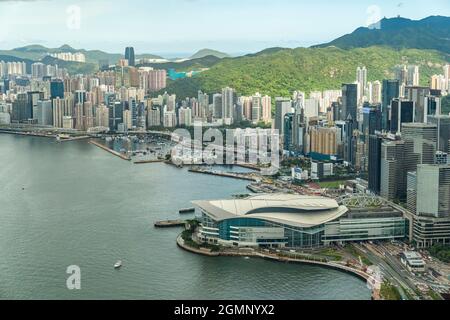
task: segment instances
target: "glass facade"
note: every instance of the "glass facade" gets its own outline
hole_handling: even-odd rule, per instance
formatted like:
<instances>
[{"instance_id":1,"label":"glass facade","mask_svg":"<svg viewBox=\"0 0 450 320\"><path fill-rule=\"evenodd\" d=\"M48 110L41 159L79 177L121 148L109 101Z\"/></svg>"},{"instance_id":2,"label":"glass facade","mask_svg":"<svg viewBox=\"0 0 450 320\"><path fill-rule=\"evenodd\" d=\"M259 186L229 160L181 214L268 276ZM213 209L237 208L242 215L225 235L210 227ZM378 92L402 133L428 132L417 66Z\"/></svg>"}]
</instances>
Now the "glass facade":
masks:
<instances>
[{"instance_id":1,"label":"glass facade","mask_svg":"<svg viewBox=\"0 0 450 320\"><path fill-rule=\"evenodd\" d=\"M267 246L276 247L299 248L313 248L323 246L335 242L358 241L393 239L400 239L407 237L408 224L406 219L400 216L395 217L359 218L343 218L323 224L305 228L282 224L255 218L247 216L216 221L210 217L207 213L203 212L200 219L201 225L199 236L206 242L237 246L258 246L263 247Z\"/></svg>"}]
</instances>

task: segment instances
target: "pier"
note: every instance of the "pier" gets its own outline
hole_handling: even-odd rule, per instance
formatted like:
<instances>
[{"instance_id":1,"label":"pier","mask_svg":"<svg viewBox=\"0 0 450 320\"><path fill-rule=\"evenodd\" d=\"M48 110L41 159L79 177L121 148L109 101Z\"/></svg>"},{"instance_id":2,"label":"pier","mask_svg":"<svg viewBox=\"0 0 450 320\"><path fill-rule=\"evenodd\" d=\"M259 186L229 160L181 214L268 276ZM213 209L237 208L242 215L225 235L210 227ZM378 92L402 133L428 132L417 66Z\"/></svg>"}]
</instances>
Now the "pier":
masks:
<instances>
[{"instance_id":1,"label":"pier","mask_svg":"<svg viewBox=\"0 0 450 320\"><path fill-rule=\"evenodd\" d=\"M164 159L152 159L150 160L142 160L134 161L134 164L142 164L157 163L161 163L165 161Z\"/></svg>"},{"instance_id":2,"label":"pier","mask_svg":"<svg viewBox=\"0 0 450 320\"><path fill-rule=\"evenodd\" d=\"M194 167L187 170L190 172L206 174L218 176L231 178L244 180L251 181L260 181L260 178L258 177L253 173L240 173L228 172L216 171Z\"/></svg>"},{"instance_id":3,"label":"pier","mask_svg":"<svg viewBox=\"0 0 450 320\"><path fill-rule=\"evenodd\" d=\"M154 223L154 226L157 228L161 228L178 227L183 227L185 226L187 222L184 220L165 220L163 221L158 221Z\"/></svg>"},{"instance_id":4,"label":"pier","mask_svg":"<svg viewBox=\"0 0 450 320\"><path fill-rule=\"evenodd\" d=\"M93 140L90 140L89 143L94 145L124 160L130 161L132 159L126 155L120 153L105 146Z\"/></svg>"}]
</instances>

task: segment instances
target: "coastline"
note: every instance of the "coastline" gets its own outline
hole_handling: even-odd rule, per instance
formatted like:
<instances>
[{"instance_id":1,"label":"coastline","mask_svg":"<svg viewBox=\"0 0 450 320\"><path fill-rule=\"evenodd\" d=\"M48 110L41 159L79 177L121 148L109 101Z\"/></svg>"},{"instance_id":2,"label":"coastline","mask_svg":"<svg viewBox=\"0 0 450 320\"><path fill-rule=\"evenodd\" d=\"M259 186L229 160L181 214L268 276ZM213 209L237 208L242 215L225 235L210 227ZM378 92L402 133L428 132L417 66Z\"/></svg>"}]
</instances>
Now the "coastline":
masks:
<instances>
[{"instance_id":1,"label":"coastline","mask_svg":"<svg viewBox=\"0 0 450 320\"><path fill-rule=\"evenodd\" d=\"M256 257L268 260L280 262L309 264L333 269L348 273L362 280L367 281L371 276L365 272L352 268L337 263L329 262L325 262L302 259L298 259L283 257L278 256L265 253L252 251L244 252L213 252L209 250L204 250L193 248L185 244L180 233L176 240L178 247L189 252L203 255L211 257L223 256L246 257L244 256L252 257Z\"/></svg>"}]
</instances>

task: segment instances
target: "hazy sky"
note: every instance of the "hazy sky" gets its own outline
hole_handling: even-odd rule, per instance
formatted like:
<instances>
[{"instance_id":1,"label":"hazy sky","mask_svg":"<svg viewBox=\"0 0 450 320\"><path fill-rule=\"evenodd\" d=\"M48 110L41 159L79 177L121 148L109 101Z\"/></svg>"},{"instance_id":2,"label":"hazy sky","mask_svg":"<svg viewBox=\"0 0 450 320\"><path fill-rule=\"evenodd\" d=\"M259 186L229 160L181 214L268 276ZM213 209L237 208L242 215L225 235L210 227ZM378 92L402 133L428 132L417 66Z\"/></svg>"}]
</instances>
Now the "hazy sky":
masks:
<instances>
[{"instance_id":1,"label":"hazy sky","mask_svg":"<svg viewBox=\"0 0 450 320\"><path fill-rule=\"evenodd\" d=\"M365 26L383 16L391 17L399 14L409 18L418 19L431 15L443 15L450 16L449 0L309 0L119 0L0 0L0 49L9 49L28 44L39 44L55 47L66 43L76 48L99 49L111 52L122 52L125 45L133 45L137 53L188 53L207 47L231 53L255 52L264 48L276 46L289 47L308 46L329 41L344 34L349 33L359 26Z\"/></svg>"}]
</instances>

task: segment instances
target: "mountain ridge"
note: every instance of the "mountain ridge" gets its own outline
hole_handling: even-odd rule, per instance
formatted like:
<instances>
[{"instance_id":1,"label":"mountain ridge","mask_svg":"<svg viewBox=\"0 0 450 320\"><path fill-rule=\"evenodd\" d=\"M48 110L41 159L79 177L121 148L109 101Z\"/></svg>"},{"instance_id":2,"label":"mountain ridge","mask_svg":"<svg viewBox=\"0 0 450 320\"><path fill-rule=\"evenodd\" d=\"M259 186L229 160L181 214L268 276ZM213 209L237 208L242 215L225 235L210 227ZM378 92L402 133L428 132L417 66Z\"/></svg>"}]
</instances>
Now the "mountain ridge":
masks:
<instances>
[{"instance_id":1,"label":"mountain ridge","mask_svg":"<svg viewBox=\"0 0 450 320\"><path fill-rule=\"evenodd\" d=\"M327 43L313 46L313 48L322 47L335 46L344 49L348 49L360 47L382 46L386 46L398 49L412 48L438 50L446 53L450 53L450 17L442 16L430 16L420 20L414 20L402 17L390 18L383 18L377 23L369 27L360 27L356 29L351 33L342 36Z\"/></svg>"}]
</instances>

